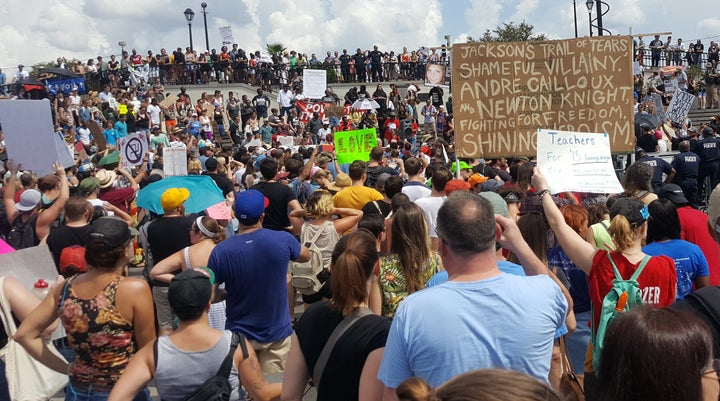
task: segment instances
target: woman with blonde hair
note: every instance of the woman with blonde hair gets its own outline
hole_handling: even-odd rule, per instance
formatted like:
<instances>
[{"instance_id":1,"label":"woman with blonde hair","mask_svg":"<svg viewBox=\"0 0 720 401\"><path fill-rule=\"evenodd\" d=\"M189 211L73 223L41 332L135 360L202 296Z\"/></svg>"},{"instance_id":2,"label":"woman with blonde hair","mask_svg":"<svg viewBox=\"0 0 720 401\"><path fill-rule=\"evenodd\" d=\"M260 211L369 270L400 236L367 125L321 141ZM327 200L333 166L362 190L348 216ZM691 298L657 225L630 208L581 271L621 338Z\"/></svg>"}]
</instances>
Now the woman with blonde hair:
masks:
<instances>
[{"instance_id":1,"label":"woman with blonde hair","mask_svg":"<svg viewBox=\"0 0 720 401\"><path fill-rule=\"evenodd\" d=\"M321 251L324 266L328 277L333 250L341 235L354 227L363 216L363 212L355 209L334 207L332 195L328 191L318 190L309 195L304 209L295 210L289 214L291 223L295 232L300 231L300 240L303 245L317 237L313 244ZM323 299L330 299L332 295L330 279L326 279L325 283L318 293L309 295L302 295L303 301L307 306ZM333 215L341 215L341 218L333 219Z\"/></svg>"},{"instance_id":2,"label":"woman with blonde hair","mask_svg":"<svg viewBox=\"0 0 720 401\"><path fill-rule=\"evenodd\" d=\"M295 326L283 380L282 399L286 401L301 401L308 382L311 376L317 389L317 401L331 400L366 401L382 399L384 386L376 377L390 327L390 320L373 314L367 307L368 289L372 284L374 271L378 265L375 236L364 230L359 230L341 238L332 253L332 286L335 292L332 300L316 304L306 311ZM327 350L328 340L340 324L347 328ZM327 354L324 365L318 362L322 354Z\"/></svg>"},{"instance_id":3,"label":"woman with blonde hair","mask_svg":"<svg viewBox=\"0 0 720 401\"><path fill-rule=\"evenodd\" d=\"M397 387L396 392L399 401L541 401L560 401L562 397L547 385L525 374L516 371L495 369L481 369L459 375L435 389L421 378L415 377L406 380Z\"/></svg>"},{"instance_id":4,"label":"woman with blonde hair","mask_svg":"<svg viewBox=\"0 0 720 401\"><path fill-rule=\"evenodd\" d=\"M397 211L393 214L392 237L389 254L381 258L379 276L379 288L382 292L382 316L393 317L398 306L409 294L423 289L430 278L443 267L438 253L431 251L430 244L429 231L423 210L413 202L399 205Z\"/></svg>"},{"instance_id":5,"label":"woman with blonde hair","mask_svg":"<svg viewBox=\"0 0 720 401\"><path fill-rule=\"evenodd\" d=\"M226 236L225 231L217 221L207 216L199 216L189 229L191 245L186 247L155 264L150 272L150 278L161 282L170 283L172 279L178 272L195 268L207 266L210 255L217 244L223 241ZM220 329L224 329L224 316L225 308L224 301L212 305L209 315L211 319L211 326Z\"/></svg>"}]
</instances>

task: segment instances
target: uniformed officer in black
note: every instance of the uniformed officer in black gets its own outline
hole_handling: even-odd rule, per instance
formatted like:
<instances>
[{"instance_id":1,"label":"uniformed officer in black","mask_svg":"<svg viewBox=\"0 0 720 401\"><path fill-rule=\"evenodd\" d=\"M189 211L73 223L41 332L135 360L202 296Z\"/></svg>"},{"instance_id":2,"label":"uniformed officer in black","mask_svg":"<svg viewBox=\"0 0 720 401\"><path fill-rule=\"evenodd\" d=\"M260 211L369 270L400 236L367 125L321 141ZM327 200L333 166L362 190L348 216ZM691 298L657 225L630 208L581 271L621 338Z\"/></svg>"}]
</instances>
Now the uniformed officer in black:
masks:
<instances>
[{"instance_id":1,"label":"uniformed officer in black","mask_svg":"<svg viewBox=\"0 0 720 401\"><path fill-rule=\"evenodd\" d=\"M717 169L720 169L720 142L714 136L715 132L713 128L706 126L701 132L703 138L697 142L694 151L699 157L700 161L698 181L698 190L702 191L705 178L709 176L710 182L710 186L708 190L715 188L720 180L720 174Z\"/></svg>"},{"instance_id":2,"label":"uniformed officer in black","mask_svg":"<svg viewBox=\"0 0 720 401\"><path fill-rule=\"evenodd\" d=\"M668 183L672 182L676 174L675 169L665 160L657 157L648 155L644 149L640 148L636 148L636 163L644 163L649 165L653 170L653 177L651 182L654 192L656 192L663 186L663 174L667 174L664 183Z\"/></svg>"},{"instance_id":3,"label":"uniformed officer in black","mask_svg":"<svg viewBox=\"0 0 720 401\"><path fill-rule=\"evenodd\" d=\"M680 153L675 155L671 163L672 167L676 170L676 175L673 182L681 188L685 197L693 207L697 208L699 200L698 195L698 180L700 160L698 155L690 151L690 145L689 141L683 141L679 143L679 149Z\"/></svg>"}]
</instances>

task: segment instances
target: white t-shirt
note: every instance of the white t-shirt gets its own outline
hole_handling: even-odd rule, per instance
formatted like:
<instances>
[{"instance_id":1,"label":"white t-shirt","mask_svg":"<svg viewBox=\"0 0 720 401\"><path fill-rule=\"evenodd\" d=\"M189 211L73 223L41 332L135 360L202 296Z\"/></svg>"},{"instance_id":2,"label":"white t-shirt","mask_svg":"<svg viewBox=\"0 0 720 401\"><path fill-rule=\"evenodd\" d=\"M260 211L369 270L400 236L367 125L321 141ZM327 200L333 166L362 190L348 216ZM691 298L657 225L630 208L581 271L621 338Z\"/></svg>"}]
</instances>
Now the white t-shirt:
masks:
<instances>
[{"instance_id":1,"label":"white t-shirt","mask_svg":"<svg viewBox=\"0 0 720 401\"><path fill-rule=\"evenodd\" d=\"M429 229L429 234L431 238L438 238L436 231L437 215L440 208L443 205L447 198L446 196L439 197L435 197L429 196L430 197L421 198L416 200L415 203L423 209L425 216Z\"/></svg>"},{"instance_id":2,"label":"white t-shirt","mask_svg":"<svg viewBox=\"0 0 720 401\"><path fill-rule=\"evenodd\" d=\"M91 142L90 139L91 132L89 128L83 128L81 127L77 129L77 134L78 138L84 145L89 146Z\"/></svg>"},{"instance_id":3,"label":"white t-shirt","mask_svg":"<svg viewBox=\"0 0 720 401\"><path fill-rule=\"evenodd\" d=\"M157 106L150 104L147 108L147 112L149 113L152 126L153 125L159 125L160 123L160 116L161 110L159 106Z\"/></svg>"},{"instance_id":4,"label":"white t-shirt","mask_svg":"<svg viewBox=\"0 0 720 401\"><path fill-rule=\"evenodd\" d=\"M402 186L402 193L407 195L411 202L415 202L417 200L422 198L429 197L431 193L431 189L425 185L419 182L415 181L411 181Z\"/></svg>"}]
</instances>

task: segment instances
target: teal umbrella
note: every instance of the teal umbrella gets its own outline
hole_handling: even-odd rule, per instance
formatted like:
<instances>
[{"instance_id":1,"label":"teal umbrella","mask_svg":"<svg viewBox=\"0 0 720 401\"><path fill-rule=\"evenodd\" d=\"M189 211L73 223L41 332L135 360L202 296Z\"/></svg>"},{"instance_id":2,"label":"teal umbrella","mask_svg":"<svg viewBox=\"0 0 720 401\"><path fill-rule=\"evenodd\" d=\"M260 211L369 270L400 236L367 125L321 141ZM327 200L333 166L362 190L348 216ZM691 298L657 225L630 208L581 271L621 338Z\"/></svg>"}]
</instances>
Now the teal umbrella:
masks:
<instances>
[{"instance_id":1,"label":"teal umbrella","mask_svg":"<svg viewBox=\"0 0 720 401\"><path fill-rule=\"evenodd\" d=\"M189 198L185 202L185 210L189 213L196 213L204 210L225 200L221 190L210 176L203 175L175 176L165 178L150 184L141 189L138 193L137 200L137 206L147 209L157 214L165 214L161 204L161 197L164 192L171 188L184 188L188 190L190 194Z\"/></svg>"}]
</instances>

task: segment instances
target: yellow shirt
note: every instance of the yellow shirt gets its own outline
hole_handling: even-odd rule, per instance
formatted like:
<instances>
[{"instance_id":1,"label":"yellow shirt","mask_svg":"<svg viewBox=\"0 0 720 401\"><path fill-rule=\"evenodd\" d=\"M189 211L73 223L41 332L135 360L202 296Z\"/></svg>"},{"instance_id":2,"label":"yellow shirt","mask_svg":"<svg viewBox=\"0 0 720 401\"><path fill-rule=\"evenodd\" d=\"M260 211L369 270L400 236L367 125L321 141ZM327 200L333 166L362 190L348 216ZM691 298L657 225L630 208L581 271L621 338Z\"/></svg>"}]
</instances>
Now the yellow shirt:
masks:
<instances>
[{"instance_id":1,"label":"yellow shirt","mask_svg":"<svg viewBox=\"0 0 720 401\"><path fill-rule=\"evenodd\" d=\"M363 186L351 186L343 189L334 195L333 199L335 208L349 208L361 210L363 206L369 202L376 200L383 200L383 195L375 189Z\"/></svg>"}]
</instances>

